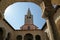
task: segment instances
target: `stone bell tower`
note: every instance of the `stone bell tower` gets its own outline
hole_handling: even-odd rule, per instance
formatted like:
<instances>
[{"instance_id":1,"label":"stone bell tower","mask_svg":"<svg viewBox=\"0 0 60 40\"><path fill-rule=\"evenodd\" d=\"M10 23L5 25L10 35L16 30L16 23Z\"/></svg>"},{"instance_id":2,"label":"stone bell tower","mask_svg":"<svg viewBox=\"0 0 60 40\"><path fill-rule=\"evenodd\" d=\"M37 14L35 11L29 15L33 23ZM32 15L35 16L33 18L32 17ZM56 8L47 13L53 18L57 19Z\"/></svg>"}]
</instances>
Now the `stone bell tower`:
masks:
<instances>
[{"instance_id":1,"label":"stone bell tower","mask_svg":"<svg viewBox=\"0 0 60 40\"><path fill-rule=\"evenodd\" d=\"M33 15L31 13L29 7L28 10L27 15L25 15L25 24L33 24Z\"/></svg>"},{"instance_id":2,"label":"stone bell tower","mask_svg":"<svg viewBox=\"0 0 60 40\"><path fill-rule=\"evenodd\" d=\"M24 30L34 30L38 28L38 27L33 24L33 15L31 13L29 8L28 7L28 11L26 15L25 16L25 24L19 29Z\"/></svg>"}]
</instances>

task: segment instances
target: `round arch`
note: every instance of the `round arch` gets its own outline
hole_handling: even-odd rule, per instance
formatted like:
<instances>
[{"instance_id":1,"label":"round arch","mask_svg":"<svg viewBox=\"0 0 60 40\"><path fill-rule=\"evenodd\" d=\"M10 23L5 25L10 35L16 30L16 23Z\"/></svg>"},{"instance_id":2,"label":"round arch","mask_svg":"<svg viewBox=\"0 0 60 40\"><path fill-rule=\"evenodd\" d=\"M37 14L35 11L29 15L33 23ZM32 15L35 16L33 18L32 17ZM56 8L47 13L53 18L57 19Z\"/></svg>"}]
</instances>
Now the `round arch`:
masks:
<instances>
[{"instance_id":1,"label":"round arch","mask_svg":"<svg viewBox=\"0 0 60 40\"><path fill-rule=\"evenodd\" d=\"M3 40L3 30L4 29L0 28L0 40Z\"/></svg>"},{"instance_id":2,"label":"round arch","mask_svg":"<svg viewBox=\"0 0 60 40\"><path fill-rule=\"evenodd\" d=\"M0 33L1 39L0 40L3 39L4 40L6 35L6 31L5 28L1 27L0 28Z\"/></svg>"},{"instance_id":3,"label":"round arch","mask_svg":"<svg viewBox=\"0 0 60 40\"><path fill-rule=\"evenodd\" d=\"M10 40L11 36L11 33L8 33L7 36L6 40Z\"/></svg>"},{"instance_id":4,"label":"round arch","mask_svg":"<svg viewBox=\"0 0 60 40\"><path fill-rule=\"evenodd\" d=\"M6 1L6 0L5 1L1 0L1 4L2 4L0 8L3 8L0 10L4 13L5 10L8 6L17 2L32 2L40 6L40 5L42 1L43 0L33 0L35 1L31 0L10 0ZM3 2L4 2L4 3L3 4Z\"/></svg>"},{"instance_id":5,"label":"round arch","mask_svg":"<svg viewBox=\"0 0 60 40\"><path fill-rule=\"evenodd\" d=\"M46 1L38 0L6 0L8 1L4 0L5 1L1 0L0 3L0 7L1 5L0 10L3 15L5 10L9 5L10 5L17 2L32 2L38 5L42 8L42 11L46 10L45 9L45 5L48 4L44 2ZM50 0L49 3L50 5ZM4 15L3 16L4 18Z\"/></svg>"},{"instance_id":6,"label":"round arch","mask_svg":"<svg viewBox=\"0 0 60 40\"><path fill-rule=\"evenodd\" d=\"M24 36L24 40L33 40L33 35L29 33L28 33Z\"/></svg>"},{"instance_id":7,"label":"round arch","mask_svg":"<svg viewBox=\"0 0 60 40\"><path fill-rule=\"evenodd\" d=\"M22 36L20 35L19 35L15 38L18 40L22 40Z\"/></svg>"},{"instance_id":8,"label":"round arch","mask_svg":"<svg viewBox=\"0 0 60 40\"><path fill-rule=\"evenodd\" d=\"M35 40L41 40L41 39L40 35L36 35L35 38Z\"/></svg>"},{"instance_id":9,"label":"round arch","mask_svg":"<svg viewBox=\"0 0 60 40\"><path fill-rule=\"evenodd\" d=\"M10 5L17 2L32 2L40 6L42 10L43 14L42 14L42 17L44 18L46 13L46 11L51 11L47 9L51 9L52 8L52 3L51 3L51 0L48 1L48 0L5 0L4 1L2 0L0 1L0 5L1 7L0 7L0 10L3 16L2 16L4 18L4 11L5 11L5 9ZM47 4L47 2L49 3ZM49 4L49 5L48 5Z\"/></svg>"}]
</instances>

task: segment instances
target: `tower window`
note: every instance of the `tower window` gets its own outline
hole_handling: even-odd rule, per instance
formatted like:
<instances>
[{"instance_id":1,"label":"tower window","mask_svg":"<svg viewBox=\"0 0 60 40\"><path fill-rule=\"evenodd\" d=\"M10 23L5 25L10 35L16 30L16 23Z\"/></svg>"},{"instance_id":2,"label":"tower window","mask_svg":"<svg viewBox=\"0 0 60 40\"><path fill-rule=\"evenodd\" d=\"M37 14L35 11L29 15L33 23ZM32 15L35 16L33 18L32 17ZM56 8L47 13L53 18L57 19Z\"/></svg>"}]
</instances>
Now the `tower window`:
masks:
<instances>
[{"instance_id":1,"label":"tower window","mask_svg":"<svg viewBox=\"0 0 60 40\"><path fill-rule=\"evenodd\" d=\"M28 26L28 30L30 30L30 26Z\"/></svg>"},{"instance_id":2,"label":"tower window","mask_svg":"<svg viewBox=\"0 0 60 40\"><path fill-rule=\"evenodd\" d=\"M27 19L30 19L32 17L27 17Z\"/></svg>"},{"instance_id":3,"label":"tower window","mask_svg":"<svg viewBox=\"0 0 60 40\"><path fill-rule=\"evenodd\" d=\"M31 18L30 16L29 19Z\"/></svg>"}]
</instances>

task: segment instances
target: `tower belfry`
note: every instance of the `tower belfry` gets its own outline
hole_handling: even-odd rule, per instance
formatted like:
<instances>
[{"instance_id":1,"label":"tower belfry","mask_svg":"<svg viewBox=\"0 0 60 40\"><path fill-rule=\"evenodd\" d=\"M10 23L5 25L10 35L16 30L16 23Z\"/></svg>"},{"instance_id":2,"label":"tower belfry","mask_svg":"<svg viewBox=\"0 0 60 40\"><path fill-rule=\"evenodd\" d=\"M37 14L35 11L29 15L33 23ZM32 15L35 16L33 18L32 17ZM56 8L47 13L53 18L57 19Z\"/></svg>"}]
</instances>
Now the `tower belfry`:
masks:
<instances>
[{"instance_id":1,"label":"tower belfry","mask_svg":"<svg viewBox=\"0 0 60 40\"><path fill-rule=\"evenodd\" d=\"M33 24L33 15L31 13L30 9L28 7L28 11L26 15L25 16L25 23L21 28L21 30L34 30L38 28L38 27Z\"/></svg>"},{"instance_id":2,"label":"tower belfry","mask_svg":"<svg viewBox=\"0 0 60 40\"><path fill-rule=\"evenodd\" d=\"M25 14L25 24L33 24L33 15L31 13L30 9L28 7L28 11L26 16Z\"/></svg>"}]
</instances>

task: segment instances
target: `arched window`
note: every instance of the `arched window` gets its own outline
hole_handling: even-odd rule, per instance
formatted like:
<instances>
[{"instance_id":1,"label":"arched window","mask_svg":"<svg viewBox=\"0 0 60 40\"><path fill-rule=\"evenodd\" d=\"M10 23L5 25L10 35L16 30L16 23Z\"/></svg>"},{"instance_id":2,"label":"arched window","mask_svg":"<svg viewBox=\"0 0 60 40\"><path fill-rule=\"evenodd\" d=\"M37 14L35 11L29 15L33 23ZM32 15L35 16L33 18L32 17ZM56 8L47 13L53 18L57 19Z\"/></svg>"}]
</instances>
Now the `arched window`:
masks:
<instances>
[{"instance_id":1,"label":"arched window","mask_svg":"<svg viewBox=\"0 0 60 40\"><path fill-rule=\"evenodd\" d=\"M28 30L30 30L30 26L28 26Z\"/></svg>"},{"instance_id":2,"label":"arched window","mask_svg":"<svg viewBox=\"0 0 60 40\"><path fill-rule=\"evenodd\" d=\"M18 35L17 38L17 40L22 40L22 36L20 35Z\"/></svg>"},{"instance_id":3,"label":"arched window","mask_svg":"<svg viewBox=\"0 0 60 40\"><path fill-rule=\"evenodd\" d=\"M3 31L1 27L0 30L0 40L3 40Z\"/></svg>"},{"instance_id":4,"label":"arched window","mask_svg":"<svg viewBox=\"0 0 60 40\"><path fill-rule=\"evenodd\" d=\"M41 40L41 39L40 35L36 35L35 38L37 40Z\"/></svg>"},{"instance_id":5,"label":"arched window","mask_svg":"<svg viewBox=\"0 0 60 40\"><path fill-rule=\"evenodd\" d=\"M28 35L27 33L24 37L24 40L33 40L33 35L28 33Z\"/></svg>"},{"instance_id":6,"label":"arched window","mask_svg":"<svg viewBox=\"0 0 60 40\"><path fill-rule=\"evenodd\" d=\"M8 33L6 40L10 40L11 35L12 34Z\"/></svg>"},{"instance_id":7,"label":"arched window","mask_svg":"<svg viewBox=\"0 0 60 40\"><path fill-rule=\"evenodd\" d=\"M30 16L29 19L31 18Z\"/></svg>"}]
</instances>

